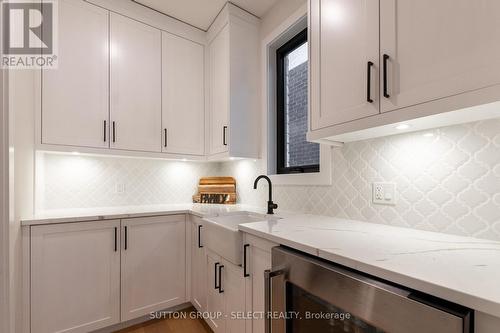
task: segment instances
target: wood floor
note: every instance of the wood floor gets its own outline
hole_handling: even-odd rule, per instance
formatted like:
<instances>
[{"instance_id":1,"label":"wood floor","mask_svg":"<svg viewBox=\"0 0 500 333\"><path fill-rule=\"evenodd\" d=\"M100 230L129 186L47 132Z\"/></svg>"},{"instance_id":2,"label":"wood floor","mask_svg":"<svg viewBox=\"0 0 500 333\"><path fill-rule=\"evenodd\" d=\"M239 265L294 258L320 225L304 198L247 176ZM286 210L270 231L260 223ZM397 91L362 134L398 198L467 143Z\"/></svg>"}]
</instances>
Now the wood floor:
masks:
<instances>
[{"instance_id":1,"label":"wood floor","mask_svg":"<svg viewBox=\"0 0 500 333\"><path fill-rule=\"evenodd\" d=\"M187 318L173 318L153 320L118 331L114 333L212 333L212 331L206 323L201 319L191 319L188 314ZM195 312L194 307L181 312L186 312L187 314Z\"/></svg>"}]
</instances>

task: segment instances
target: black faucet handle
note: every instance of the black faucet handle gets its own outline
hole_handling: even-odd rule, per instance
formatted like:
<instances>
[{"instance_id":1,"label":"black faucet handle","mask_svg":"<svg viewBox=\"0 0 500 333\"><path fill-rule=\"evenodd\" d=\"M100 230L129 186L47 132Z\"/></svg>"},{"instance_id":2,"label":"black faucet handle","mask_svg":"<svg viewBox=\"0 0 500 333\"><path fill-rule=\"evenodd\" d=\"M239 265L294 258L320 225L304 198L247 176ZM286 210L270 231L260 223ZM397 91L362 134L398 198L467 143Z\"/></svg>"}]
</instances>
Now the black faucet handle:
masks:
<instances>
[{"instance_id":1,"label":"black faucet handle","mask_svg":"<svg viewBox=\"0 0 500 333\"><path fill-rule=\"evenodd\" d=\"M274 209L277 209L278 207L279 206L272 201L268 201L268 207L267 214L274 214Z\"/></svg>"}]
</instances>

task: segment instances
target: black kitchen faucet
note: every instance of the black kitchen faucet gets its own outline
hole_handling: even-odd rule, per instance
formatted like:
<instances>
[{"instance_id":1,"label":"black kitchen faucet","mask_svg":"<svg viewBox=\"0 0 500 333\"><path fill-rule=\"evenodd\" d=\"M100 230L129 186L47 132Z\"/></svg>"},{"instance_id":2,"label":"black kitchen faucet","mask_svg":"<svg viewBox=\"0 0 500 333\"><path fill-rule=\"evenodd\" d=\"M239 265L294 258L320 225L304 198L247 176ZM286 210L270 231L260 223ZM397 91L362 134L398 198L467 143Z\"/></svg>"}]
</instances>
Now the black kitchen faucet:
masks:
<instances>
[{"instance_id":1,"label":"black kitchen faucet","mask_svg":"<svg viewBox=\"0 0 500 333\"><path fill-rule=\"evenodd\" d=\"M264 179L267 180L269 188L269 196L267 206L267 214L274 214L274 209L278 209L278 205L272 202L272 183L269 177L265 175L261 175L257 177L254 182L254 189L257 189L257 185L260 179Z\"/></svg>"}]
</instances>

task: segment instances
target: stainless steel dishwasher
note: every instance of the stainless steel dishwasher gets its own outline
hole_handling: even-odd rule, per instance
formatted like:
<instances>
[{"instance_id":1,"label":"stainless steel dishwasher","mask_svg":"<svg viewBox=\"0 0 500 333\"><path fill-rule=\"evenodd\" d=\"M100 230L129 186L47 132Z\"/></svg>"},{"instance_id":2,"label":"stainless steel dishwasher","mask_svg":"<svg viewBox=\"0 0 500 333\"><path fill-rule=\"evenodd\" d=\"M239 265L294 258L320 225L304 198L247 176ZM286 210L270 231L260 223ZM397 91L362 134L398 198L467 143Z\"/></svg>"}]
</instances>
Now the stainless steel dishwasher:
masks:
<instances>
[{"instance_id":1,"label":"stainless steel dishwasher","mask_svg":"<svg viewBox=\"0 0 500 333\"><path fill-rule=\"evenodd\" d=\"M383 281L303 253L283 247L275 247L272 251L272 270L265 272L266 316L266 333L272 333L394 333L472 333L474 312L470 309Z\"/></svg>"}]
</instances>

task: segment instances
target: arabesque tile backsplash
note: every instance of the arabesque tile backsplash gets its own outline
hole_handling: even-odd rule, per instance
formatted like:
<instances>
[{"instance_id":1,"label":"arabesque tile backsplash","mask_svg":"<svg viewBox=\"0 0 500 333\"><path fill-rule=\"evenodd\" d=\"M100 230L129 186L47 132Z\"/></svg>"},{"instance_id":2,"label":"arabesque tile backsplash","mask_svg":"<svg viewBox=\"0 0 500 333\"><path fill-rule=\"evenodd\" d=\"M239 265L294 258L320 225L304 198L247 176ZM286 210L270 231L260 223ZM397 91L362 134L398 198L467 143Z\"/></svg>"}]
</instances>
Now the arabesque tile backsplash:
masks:
<instances>
[{"instance_id":1,"label":"arabesque tile backsplash","mask_svg":"<svg viewBox=\"0 0 500 333\"><path fill-rule=\"evenodd\" d=\"M275 186L274 198L282 210L327 215L372 222L500 240L500 119L447 127L423 132L410 133L345 144L342 148L333 150L333 184L329 186ZM196 183L201 176L231 175L237 178L239 202L247 204L263 206L267 198L267 189L261 183L258 191L253 189L253 179L265 169L262 161L243 160L220 163L202 163L104 157L95 157L49 154L40 154L37 159L37 210L132 205L144 205L189 202L196 189ZM397 184L397 203L394 207L373 205L371 201L371 184L378 181L391 182ZM117 193L116 184L125 184L125 193Z\"/></svg>"}]
</instances>

